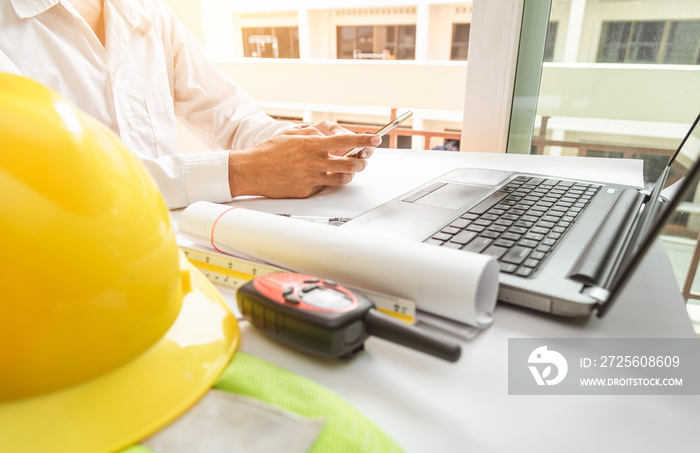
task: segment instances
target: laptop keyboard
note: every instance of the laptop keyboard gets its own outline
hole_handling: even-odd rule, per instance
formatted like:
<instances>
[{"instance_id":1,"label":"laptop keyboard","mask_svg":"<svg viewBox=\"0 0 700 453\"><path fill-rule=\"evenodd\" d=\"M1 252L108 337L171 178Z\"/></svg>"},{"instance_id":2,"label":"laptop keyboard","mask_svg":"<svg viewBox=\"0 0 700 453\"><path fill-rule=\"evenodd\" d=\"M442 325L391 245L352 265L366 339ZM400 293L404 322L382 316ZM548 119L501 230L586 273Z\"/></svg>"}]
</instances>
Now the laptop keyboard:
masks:
<instances>
[{"instance_id":1,"label":"laptop keyboard","mask_svg":"<svg viewBox=\"0 0 700 453\"><path fill-rule=\"evenodd\" d=\"M552 250L599 190L601 185L532 177L519 176L424 241L436 245L491 255L498 260L501 272L526 277L531 277Z\"/></svg>"}]
</instances>

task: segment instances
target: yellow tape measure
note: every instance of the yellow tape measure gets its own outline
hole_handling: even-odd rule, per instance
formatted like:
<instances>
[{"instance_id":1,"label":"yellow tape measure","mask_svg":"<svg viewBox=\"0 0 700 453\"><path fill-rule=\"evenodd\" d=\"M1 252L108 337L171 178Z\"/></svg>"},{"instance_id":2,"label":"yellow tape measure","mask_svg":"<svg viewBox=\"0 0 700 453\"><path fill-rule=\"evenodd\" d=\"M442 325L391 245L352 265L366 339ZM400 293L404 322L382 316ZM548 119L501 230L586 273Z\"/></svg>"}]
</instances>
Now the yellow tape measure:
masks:
<instances>
[{"instance_id":1,"label":"yellow tape measure","mask_svg":"<svg viewBox=\"0 0 700 453\"><path fill-rule=\"evenodd\" d=\"M191 263L200 270L205 277L215 284L231 288L236 290L249 281L258 276L276 272L288 272L288 270L210 251L206 251L193 247L179 245L183 252ZM343 285L363 295L372 301L378 310L410 324L415 323L416 315L415 303L410 300L356 288L348 285Z\"/></svg>"},{"instance_id":2,"label":"yellow tape measure","mask_svg":"<svg viewBox=\"0 0 700 453\"><path fill-rule=\"evenodd\" d=\"M213 283L235 289L239 288L246 282L260 275L277 272L288 272L283 269L213 252L205 251L190 247L180 246L188 259L197 268Z\"/></svg>"}]
</instances>

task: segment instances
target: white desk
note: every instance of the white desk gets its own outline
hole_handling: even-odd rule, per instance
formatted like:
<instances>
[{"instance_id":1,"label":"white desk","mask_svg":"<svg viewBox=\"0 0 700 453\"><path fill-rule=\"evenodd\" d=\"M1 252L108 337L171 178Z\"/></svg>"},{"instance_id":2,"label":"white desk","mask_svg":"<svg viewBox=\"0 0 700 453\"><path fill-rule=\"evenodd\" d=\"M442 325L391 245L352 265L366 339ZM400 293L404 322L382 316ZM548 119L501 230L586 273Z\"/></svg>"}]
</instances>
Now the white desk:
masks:
<instances>
[{"instance_id":1,"label":"white desk","mask_svg":"<svg viewBox=\"0 0 700 453\"><path fill-rule=\"evenodd\" d=\"M700 419L700 396L508 396L507 391L507 338L538 337L566 338L599 337L692 337L693 333L682 298L663 248L657 242L622 295L604 319L562 319L507 305L499 305L495 312L495 324L472 341L462 343L463 353L457 364L450 364L379 339L368 339L365 351L348 361L325 360L306 355L272 341L243 321L241 349L315 381L340 394L411 453L472 452L610 452L696 452L700 439L695 433ZM641 162L632 161L461 153L377 150L367 169L345 188L327 191L305 200L250 199L235 204L268 212L313 215L354 216L452 168L463 166L500 168L619 182L641 185ZM235 293L224 288L221 293L235 306Z\"/></svg>"}]
</instances>

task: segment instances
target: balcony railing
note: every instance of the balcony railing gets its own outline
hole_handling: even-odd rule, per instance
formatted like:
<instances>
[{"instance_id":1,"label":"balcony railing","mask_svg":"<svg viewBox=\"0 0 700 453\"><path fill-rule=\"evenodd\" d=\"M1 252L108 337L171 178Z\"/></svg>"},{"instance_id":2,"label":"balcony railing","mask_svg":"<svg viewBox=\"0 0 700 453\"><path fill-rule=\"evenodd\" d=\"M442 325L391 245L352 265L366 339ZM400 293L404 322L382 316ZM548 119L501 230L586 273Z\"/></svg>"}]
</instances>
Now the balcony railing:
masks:
<instances>
[{"instance_id":1,"label":"balcony railing","mask_svg":"<svg viewBox=\"0 0 700 453\"><path fill-rule=\"evenodd\" d=\"M665 148L594 143L547 139L547 127L550 117L544 116L541 120L538 136L533 137L531 149L531 154L544 154L546 147L558 147L575 149L575 156L587 157L591 151L596 152L615 153L621 158L631 159L635 158L639 159L649 155L669 157L673 155L676 149ZM431 149L431 138L441 138L447 140L461 140L461 132L445 132L417 130L399 127L389 133L389 148L397 148L399 136L414 137L425 137L425 149ZM342 124L345 128L357 133L373 133L380 127L372 125ZM397 109L391 108L391 120L396 118Z\"/></svg>"}]
</instances>

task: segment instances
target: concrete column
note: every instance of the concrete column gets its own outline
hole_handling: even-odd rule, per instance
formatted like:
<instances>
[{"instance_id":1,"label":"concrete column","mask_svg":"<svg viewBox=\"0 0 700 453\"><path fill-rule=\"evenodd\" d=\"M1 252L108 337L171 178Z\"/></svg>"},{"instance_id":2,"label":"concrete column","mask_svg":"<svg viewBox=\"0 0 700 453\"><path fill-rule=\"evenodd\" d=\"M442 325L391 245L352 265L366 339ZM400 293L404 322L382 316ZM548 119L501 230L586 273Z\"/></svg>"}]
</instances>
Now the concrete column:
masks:
<instances>
[{"instance_id":1,"label":"concrete column","mask_svg":"<svg viewBox=\"0 0 700 453\"><path fill-rule=\"evenodd\" d=\"M426 141L425 137L419 136L413 136L412 139L411 149L416 150L424 150L426 147ZM412 119L412 130L425 130L425 121L423 118L417 117L414 115Z\"/></svg>"},{"instance_id":2,"label":"concrete column","mask_svg":"<svg viewBox=\"0 0 700 453\"><path fill-rule=\"evenodd\" d=\"M431 7L427 4L418 4L416 11L417 20L416 27L416 40L415 61L421 61L430 60L430 39L431 35L430 31L431 13Z\"/></svg>"},{"instance_id":3,"label":"concrete column","mask_svg":"<svg viewBox=\"0 0 700 453\"><path fill-rule=\"evenodd\" d=\"M242 28L239 21L234 21L231 32L232 38L232 42L230 46L230 57L235 58L245 58L245 46L250 44L243 42L243 37Z\"/></svg>"},{"instance_id":4,"label":"concrete column","mask_svg":"<svg viewBox=\"0 0 700 453\"><path fill-rule=\"evenodd\" d=\"M303 110L302 115L302 121L305 123L312 123L316 121L315 118L314 112L310 110Z\"/></svg>"},{"instance_id":5,"label":"concrete column","mask_svg":"<svg viewBox=\"0 0 700 453\"><path fill-rule=\"evenodd\" d=\"M309 10L303 9L298 10L298 20L299 42L300 59L308 59L312 58L313 47L312 44L312 36L310 14Z\"/></svg>"},{"instance_id":6,"label":"concrete column","mask_svg":"<svg viewBox=\"0 0 700 453\"><path fill-rule=\"evenodd\" d=\"M326 10L298 10L298 25L299 33L300 59L331 59L333 54L332 49L333 35L334 31L330 25L330 11Z\"/></svg>"},{"instance_id":7,"label":"concrete column","mask_svg":"<svg viewBox=\"0 0 700 453\"><path fill-rule=\"evenodd\" d=\"M556 141L564 141L566 132L561 129L554 129L552 131L550 139ZM563 155L563 148L559 146L549 146L547 155L558 156Z\"/></svg>"},{"instance_id":8,"label":"concrete column","mask_svg":"<svg viewBox=\"0 0 700 453\"><path fill-rule=\"evenodd\" d=\"M563 59L564 63L577 63L583 23L585 12L586 0L572 0L570 10Z\"/></svg>"}]
</instances>

